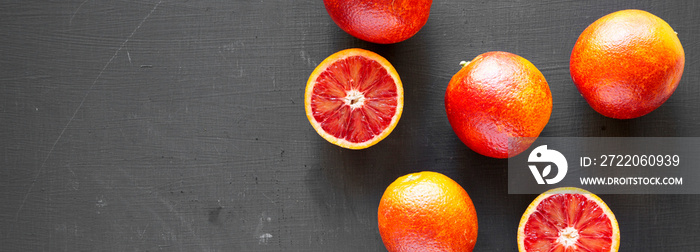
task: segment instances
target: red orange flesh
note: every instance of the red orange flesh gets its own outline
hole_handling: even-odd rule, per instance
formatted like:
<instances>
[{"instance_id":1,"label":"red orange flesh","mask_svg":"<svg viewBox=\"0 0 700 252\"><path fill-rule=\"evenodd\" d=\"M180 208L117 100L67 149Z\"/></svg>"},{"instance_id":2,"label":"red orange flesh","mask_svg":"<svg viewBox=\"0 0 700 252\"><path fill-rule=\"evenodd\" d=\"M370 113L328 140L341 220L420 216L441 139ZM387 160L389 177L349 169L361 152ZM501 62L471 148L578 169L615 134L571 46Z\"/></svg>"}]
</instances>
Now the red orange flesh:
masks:
<instances>
[{"instance_id":1,"label":"red orange flesh","mask_svg":"<svg viewBox=\"0 0 700 252\"><path fill-rule=\"evenodd\" d=\"M307 84L305 98L305 105L307 117L314 128L322 137L330 142L345 148L356 149L366 148L377 143L389 135L398 122L403 108L403 89L398 74L388 61L376 53L361 49L354 48L341 51L330 56L319 65L310 76Z\"/></svg>"},{"instance_id":2,"label":"red orange flesh","mask_svg":"<svg viewBox=\"0 0 700 252\"><path fill-rule=\"evenodd\" d=\"M553 251L580 252L613 252L618 250L620 233L616 218L610 209L599 197L583 189L569 187L553 189L542 194L533 201L524 213L519 225L518 234L518 247L520 252L548 252Z\"/></svg>"}]
</instances>

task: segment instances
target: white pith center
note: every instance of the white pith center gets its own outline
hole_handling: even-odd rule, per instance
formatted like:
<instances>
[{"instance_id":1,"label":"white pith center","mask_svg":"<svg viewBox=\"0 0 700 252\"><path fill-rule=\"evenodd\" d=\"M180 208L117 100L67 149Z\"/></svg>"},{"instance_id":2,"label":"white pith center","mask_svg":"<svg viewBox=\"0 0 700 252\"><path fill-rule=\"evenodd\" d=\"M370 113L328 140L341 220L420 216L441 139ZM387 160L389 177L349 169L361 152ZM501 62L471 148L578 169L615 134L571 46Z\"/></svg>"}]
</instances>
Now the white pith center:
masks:
<instances>
[{"instance_id":1,"label":"white pith center","mask_svg":"<svg viewBox=\"0 0 700 252\"><path fill-rule=\"evenodd\" d=\"M351 90L349 91L348 91L346 96L344 100L345 104L349 106L353 109L357 108L361 108L364 104L365 99L364 94L356 90Z\"/></svg>"},{"instance_id":2,"label":"white pith center","mask_svg":"<svg viewBox=\"0 0 700 252\"><path fill-rule=\"evenodd\" d=\"M578 232L575 228L571 227L566 228L559 231L559 236L556 241L557 242L561 244L565 247L569 247L574 246L577 241L579 237L579 233Z\"/></svg>"}]
</instances>

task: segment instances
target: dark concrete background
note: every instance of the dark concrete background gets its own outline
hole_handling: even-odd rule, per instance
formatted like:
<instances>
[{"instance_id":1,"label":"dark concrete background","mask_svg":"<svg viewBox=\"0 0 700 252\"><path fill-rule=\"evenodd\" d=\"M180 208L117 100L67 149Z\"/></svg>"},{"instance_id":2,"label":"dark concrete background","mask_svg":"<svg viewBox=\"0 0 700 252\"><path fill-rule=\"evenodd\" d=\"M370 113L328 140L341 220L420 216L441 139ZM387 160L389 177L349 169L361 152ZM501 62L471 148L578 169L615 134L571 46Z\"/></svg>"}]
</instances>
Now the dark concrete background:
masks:
<instances>
[{"instance_id":1,"label":"dark concrete background","mask_svg":"<svg viewBox=\"0 0 700 252\"><path fill-rule=\"evenodd\" d=\"M399 176L426 169L443 173L460 183L470 193L480 217L476 251L516 251L516 229L522 213L536 195L507 195L507 161L483 157L469 150L452 132L444 111L444 90L460 63L486 51L501 50L519 54L534 63L547 78L554 97L553 115L541 136L585 137L589 136L700 137L700 31L700 3L696 1L434 1L429 22L415 37L394 45L378 45L357 40L339 29L329 18L321 0L200 0L111 0L13 1L0 2L0 218L0 251L385 251L376 227L376 208L385 187ZM686 53L685 71L678 90L661 108L641 118L623 121L606 118L593 111L579 95L569 76L568 62L571 49L583 29L604 14L627 8L645 9L667 21L678 33ZM395 66L405 85L405 110L395 131L379 144L363 151L344 150L326 142L312 128L304 115L303 92L309 74L327 55L351 47L365 48L383 55ZM617 216L621 230L621 251L700 251L700 195L601 195Z\"/></svg>"}]
</instances>

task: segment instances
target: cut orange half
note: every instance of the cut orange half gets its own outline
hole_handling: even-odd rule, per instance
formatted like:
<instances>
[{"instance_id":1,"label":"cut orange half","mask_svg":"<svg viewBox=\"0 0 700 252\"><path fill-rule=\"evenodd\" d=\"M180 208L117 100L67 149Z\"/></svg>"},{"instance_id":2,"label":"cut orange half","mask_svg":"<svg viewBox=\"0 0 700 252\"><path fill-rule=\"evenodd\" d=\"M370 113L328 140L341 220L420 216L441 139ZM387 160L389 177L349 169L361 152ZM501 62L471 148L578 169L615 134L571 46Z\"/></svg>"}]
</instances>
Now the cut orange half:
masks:
<instances>
[{"instance_id":1,"label":"cut orange half","mask_svg":"<svg viewBox=\"0 0 700 252\"><path fill-rule=\"evenodd\" d=\"M306 115L312 126L323 138L332 143L345 148L354 149L361 149L369 147L377 143L389 135L399 121L403 107L403 87L398 74L392 65L383 57L373 52L361 49L354 48L340 51L330 56L320 63L312 73L308 80L305 93L305 103Z\"/></svg>"},{"instance_id":2,"label":"cut orange half","mask_svg":"<svg viewBox=\"0 0 700 252\"><path fill-rule=\"evenodd\" d=\"M609 252L618 251L620 235L618 223L613 213L599 197L585 190L571 187L563 187L547 191L537 197L529 206L523 215L520 222L517 235L519 252L552 252L556 251L567 252L585 251L590 252Z\"/></svg>"}]
</instances>

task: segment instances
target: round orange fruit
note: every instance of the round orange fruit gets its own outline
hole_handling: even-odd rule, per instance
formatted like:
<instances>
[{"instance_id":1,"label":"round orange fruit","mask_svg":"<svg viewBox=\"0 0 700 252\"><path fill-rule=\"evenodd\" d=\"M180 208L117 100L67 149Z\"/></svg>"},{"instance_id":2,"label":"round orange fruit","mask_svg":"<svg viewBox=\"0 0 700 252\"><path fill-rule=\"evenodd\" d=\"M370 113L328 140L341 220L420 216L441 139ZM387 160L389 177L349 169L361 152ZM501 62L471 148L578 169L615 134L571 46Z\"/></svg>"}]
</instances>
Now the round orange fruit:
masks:
<instances>
[{"instance_id":1,"label":"round orange fruit","mask_svg":"<svg viewBox=\"0 0 700 252\"><path fill-rule=\"evenodd\" d=\"M514 156L528 148L539 135L549 120L552 109L552 96L546 80L540 71L529 61L515 54L495 51L481 54L468 63L452 77L447 88L445 96L445 106L449 122L459 139L474 151L486 156L498 158L506 158Z\"/></svg>"},{"instance_id":2,"label":"round orange fruit","mask_svg":"<svg viewBox=\"0 0 700 252\"><path fill-rule=\"evenodd\" d=\"M592 108L604 116L620 119L630 119L645 115L659 107L671 96L678 86L685 65L685 54L677 34L664 20L650 13L640 10L621 10L607 15L597 20L585 29L579 37L573 49L570 60L570 71L572 79L579 91Z\"/></svg>"},{"instance_id":3,"label":"round orange fruit","mask_svg":"<svg viewBox=\"0 0 700 252\"><path fill-rule=\"evenodd\" d=\"M457 182L442 174L434 172L422 172L405 175L399 178L388 186L381 199L378 209L378 225L380 234L384 244L389 252L431 252L435 251L454 252L467 252L472 251L476 242L478 230L478 223L476 211L469 195Z\"/></svg>"},{"instance_id":4,"label":"round orange fruit","mask_svg":"<svg viewBox=\"0 0 700 252\"><path fill-rule=\"evenodd\" d=\"M343 30L355 37L370 42L382 44L389 44L403 41L415 35L426 23L429 16L432 0L324 0L325 7L333 21Z\"/></svg>"},{"instance_id":5,"label":"round orange fruit","mask_svg":"<svg viewBox=\"0 0 700 252\"><path fill-rule=\"evenodd\" d=\"M317 66L308 79L305 92L305 108L307 117L313 128L326 140L341 147L352 149L362 149L372 146L388 136L398 123L403 109L403 87L398 74L394 68L386 59L371 51L355 48L340 51L328 57Z\"/></svg>"},{"instance_id":6,"label":"round orange fruit","mask_svg":"<svg viewBox=\"0 0 700 252\"><path fill-rule=\"evenodd\" d=\"M620 233L618 224L614 215L607 205L598 196L582 189L570 187L563 187L547 191L538 196L528 207L521 219L517 234L518 248L520 252L568 251L575 252L579 251L612 252L618 251L620 240Z\"/></svg>"}]
</instances>

